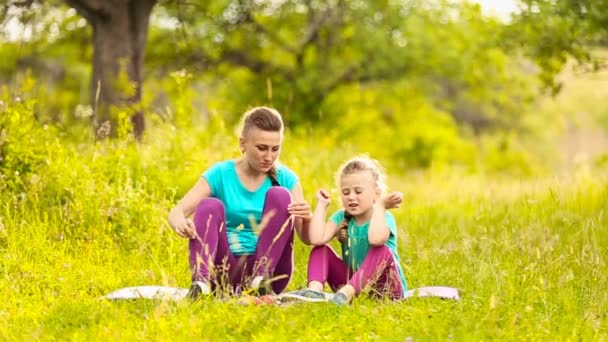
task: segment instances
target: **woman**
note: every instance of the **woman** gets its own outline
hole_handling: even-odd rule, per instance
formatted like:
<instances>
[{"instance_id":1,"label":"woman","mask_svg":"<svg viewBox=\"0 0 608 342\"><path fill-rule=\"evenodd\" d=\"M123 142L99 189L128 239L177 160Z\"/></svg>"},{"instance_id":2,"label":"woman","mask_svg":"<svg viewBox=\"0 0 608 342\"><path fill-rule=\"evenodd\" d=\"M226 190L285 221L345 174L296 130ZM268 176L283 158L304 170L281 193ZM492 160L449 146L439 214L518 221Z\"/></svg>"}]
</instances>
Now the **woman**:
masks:
<instances>
[{"instance_id":1,"label":"woman","mask_svg":"<svg viewBox=\"0 0 608 342\"><path fill-rule=\"evenodd\" d=\"M169 223L178 235L189 239L190 266L192 271L192 284L189 297L196 299L215 290L222 289L238 292L250 287L261 295L271 290L278 294L286 288L293 271L293 235L294 229L303 241L307 242L306 232L312 215L309 204L304 200L302 188L298 178L293 171L277 163L281 148L284 128L281 116L274 108L256 107L245 113L239 143L243 156L237 159L218 162L205 171L197 182L170 212L168 218ZM194 213L193 220L188 218Z\"/></svg>"}]
</instances>

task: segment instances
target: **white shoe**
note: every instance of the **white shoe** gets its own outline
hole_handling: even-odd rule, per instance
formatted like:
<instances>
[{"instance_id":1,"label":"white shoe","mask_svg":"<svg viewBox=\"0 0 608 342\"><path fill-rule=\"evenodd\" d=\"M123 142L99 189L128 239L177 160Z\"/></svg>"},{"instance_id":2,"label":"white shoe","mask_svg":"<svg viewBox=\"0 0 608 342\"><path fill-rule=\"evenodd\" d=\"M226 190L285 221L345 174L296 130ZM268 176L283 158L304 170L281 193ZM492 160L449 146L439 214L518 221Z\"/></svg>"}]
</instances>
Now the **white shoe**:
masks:
<instances>
[{"instance_id":1,"label":"white shoe","mask_svg":"<svg viewBox=\"0 0 608 342\"><path fill-rule=\"evenodd\" d=\"M188 297L194 301L198 300L201 296L207 296L211 294L211 289L208 284L202 281L193 281L190 289L188 293Z\"/></svg>"},{"instance_id":2,"label":"white shoe","mask_svg":"<svg viewBox=\"0 0 608 342\"><path fill-rule=\"evenodd\" d=\"M272 290L270 286L270 283L262 276L255 276L251 282L250 288L258 295L260 296L264 295L271 294Z\"/></svg>"}]
</instances>

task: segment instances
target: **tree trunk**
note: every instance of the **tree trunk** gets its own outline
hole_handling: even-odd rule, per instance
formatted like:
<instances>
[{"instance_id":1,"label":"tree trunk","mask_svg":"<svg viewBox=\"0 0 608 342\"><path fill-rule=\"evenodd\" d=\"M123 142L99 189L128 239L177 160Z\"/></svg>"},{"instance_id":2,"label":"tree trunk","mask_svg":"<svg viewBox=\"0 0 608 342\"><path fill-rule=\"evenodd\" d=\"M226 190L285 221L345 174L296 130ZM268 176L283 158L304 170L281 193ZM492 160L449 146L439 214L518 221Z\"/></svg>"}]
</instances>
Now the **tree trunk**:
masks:
<instances>
[{"instance_id":1,"label":"tree trunk","mask_svg":"<svg viewBox=\"0 0 608 342\"><path fill-rule=\"evenodd\" d=\"M68 4L77 10L89 23L93 28L93 42L94 46L91 95L91 101L95 114L95 125L98 138L104 138L110 135L116 135L119 122L117 113L126 111L130 116L134 135L139 140L142 136L145 129L145 122L143 112L140 106L142 89L144 55L151 11L157 0L65 0Z\"/></svg>"}]
</instances>

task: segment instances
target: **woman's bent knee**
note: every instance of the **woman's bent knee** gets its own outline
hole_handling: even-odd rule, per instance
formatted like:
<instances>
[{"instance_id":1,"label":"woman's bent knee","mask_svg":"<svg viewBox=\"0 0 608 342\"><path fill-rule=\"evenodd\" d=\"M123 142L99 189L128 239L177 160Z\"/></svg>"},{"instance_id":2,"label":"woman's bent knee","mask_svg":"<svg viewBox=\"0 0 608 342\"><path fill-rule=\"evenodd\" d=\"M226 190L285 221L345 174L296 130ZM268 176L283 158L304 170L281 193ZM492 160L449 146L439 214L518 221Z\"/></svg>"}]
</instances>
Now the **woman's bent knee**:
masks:
<instances>
[{"instance_id":1,"label":"woman's bent knee","mask_svg":"<svg viewBox=\"0 0 608 342\"><path fill-rule=\"evenodd\" d=\"M292 200L291 193L286 188L278 186L273 186L267 191L266 196L266 201L270 200L288 204L292 202Z\"/></svg>"},{"instance_id":2,"label":"woman's bent knee","mask_svg":"<svg viewBox=\"0 0 608 342\"><path fill-rule=\"evenodd\" d=\"M223 202L216 198L210 197L209 197L200 201L198 205L197 204L196 212L222 212L222 214L225 210Z\"/></svg>"}]
</instances>

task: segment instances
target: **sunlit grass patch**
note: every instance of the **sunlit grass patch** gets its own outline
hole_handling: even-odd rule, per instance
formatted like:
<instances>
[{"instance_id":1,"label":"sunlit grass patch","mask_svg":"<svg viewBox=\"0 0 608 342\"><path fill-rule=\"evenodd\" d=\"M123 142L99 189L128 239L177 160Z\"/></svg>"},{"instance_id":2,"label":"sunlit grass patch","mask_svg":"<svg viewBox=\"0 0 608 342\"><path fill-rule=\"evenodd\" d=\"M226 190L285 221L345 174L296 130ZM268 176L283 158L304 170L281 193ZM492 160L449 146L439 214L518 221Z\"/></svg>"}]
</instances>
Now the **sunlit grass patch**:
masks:
<instances>
[{"instance_id":1,"label":"sunlit grass patch","mask_svg":"<svg viewBox=\"0 0 608 342\"><path fill-rule=\"evenodd\" d=\"M461 290L462 301L417 299L400 302L376 301L361 296L349 307L310 303L287 306L239 306L235 301L205 300L197 303L145 301L110 302L97 300L102 295L123 287L141 285L190 286L187 243L166 226L167 212L213 161L237 156L236 138L226 133L195 128L179 133L167 126L150 127L149 134L155 137L139 145L126 141L89 142L52 140L32 158L22 159L18 149L10 156L22 169L0 186L0 298L0 338L8 340L55 339L88 340L257 340L378 339L382 340L429 339L606 339L608 305L607 228L608 178L604 169L589 164L575 169L571 173L533 178L439 169L416 172L404 170L386 161L391 189L405 192L403 207L394 211L399 231L399 251L409 288L437 285L452 286ZM349 144L319 150L312 139L293 134L284 147L280 161L298 173L308 200L314 205L314 191L319 188L335 189L334 171L347 158L361 151ZM306 285L306 264L310 248L295 241L296 269L288 289L297 289ZM36 131L31 139L42 144L53 134ZM334 189L330 210L339 208L339 199ZM10 147L27 149L27 144Z\"/></svg>"}]
</instances>

